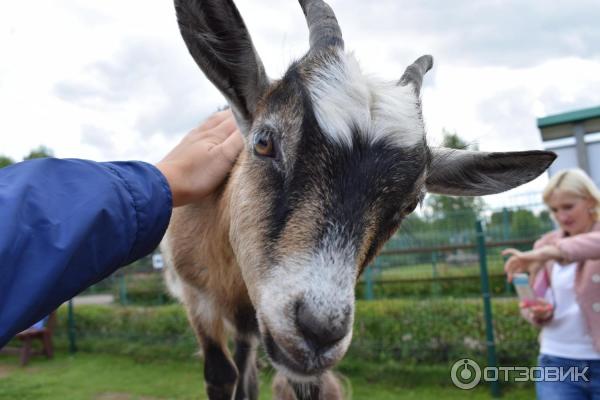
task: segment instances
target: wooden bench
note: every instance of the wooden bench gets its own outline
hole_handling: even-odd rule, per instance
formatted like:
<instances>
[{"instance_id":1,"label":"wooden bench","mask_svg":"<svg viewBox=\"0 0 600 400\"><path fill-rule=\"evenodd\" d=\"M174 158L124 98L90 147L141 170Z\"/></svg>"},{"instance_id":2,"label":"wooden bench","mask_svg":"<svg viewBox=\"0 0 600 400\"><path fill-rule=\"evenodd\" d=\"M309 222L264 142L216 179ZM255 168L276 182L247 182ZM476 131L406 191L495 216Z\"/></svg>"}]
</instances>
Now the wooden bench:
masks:
<instances>
[{"instance_id":1,"label":"wooden bench","mask_svg":"<svg viewBox=\"0 0 600 400\"><path fill-rule=\"evenodd\" d=\"M53 333L56 323L56 311L53 311L48 317L43 327L39 328L33 327L27 329L17 334L15 337L21 341L22 345L19 351L21 364L23 366L27 365L31 356L43 354L48 358L52 358L54 352L52 338ZM40 340L42 347L41 351L34 351L33 344L35 340Z\"/></svg>"}]
</instances>

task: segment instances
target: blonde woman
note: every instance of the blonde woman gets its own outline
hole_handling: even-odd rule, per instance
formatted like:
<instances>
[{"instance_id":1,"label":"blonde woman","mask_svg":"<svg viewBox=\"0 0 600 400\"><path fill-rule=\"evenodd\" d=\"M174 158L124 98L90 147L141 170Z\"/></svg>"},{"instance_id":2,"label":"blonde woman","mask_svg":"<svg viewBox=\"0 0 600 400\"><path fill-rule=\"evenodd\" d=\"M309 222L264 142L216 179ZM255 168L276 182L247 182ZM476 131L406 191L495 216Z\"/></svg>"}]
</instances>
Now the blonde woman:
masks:
<instances>
[{"instance_id":1,"label":"blonde woman","mask_svg":"<svg viewBox=\"0 0 600 400\"><path fill-rule=\"evenodd\" d=\"M553 176L544 191L543 198L559 228L537 240L532 251L523 252L513 249L506 249L502 254L512 256L506 261L505 269L511 279L514 272L527 270L531 273L534 292L538 298L535 302L520 305L523 316L534 325L541 327L539 366L544 367L562 367L565 372L572 366L582 371L587 367L585 379L573 380L568 378L560 382L541 381L536 383L537 399L600 399L600 224L598 220L600 213L600 191L582 170L573 169L563 171Z\"/></svg>"}]
</instances>

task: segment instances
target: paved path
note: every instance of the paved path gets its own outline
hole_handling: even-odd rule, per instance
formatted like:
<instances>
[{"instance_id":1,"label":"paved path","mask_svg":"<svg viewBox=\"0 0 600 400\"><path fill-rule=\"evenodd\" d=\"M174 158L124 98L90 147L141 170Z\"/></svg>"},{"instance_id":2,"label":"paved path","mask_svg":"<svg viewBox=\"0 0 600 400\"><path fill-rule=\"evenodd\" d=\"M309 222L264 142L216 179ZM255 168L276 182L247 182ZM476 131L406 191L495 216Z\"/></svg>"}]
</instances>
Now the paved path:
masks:
<instances>
[{"instance_id":1,"label":"paved path","mask_svg":"<svg viewBox=\"0 0 600 400\"><path fill-rule=\"evenodd\" d=\"M73 300L75 305L99 304L110 304L114 302L114 296L111 294L99 294L95 295L88 295L76 296Z\"/></svg>"},{"instance_id":2,"label":"paved path","mask_svg":"<svg viewBox=\"0 0 600 400\"><path fill-rule=\"evenodd\" d=\"M0 365L0 379L8 376L14 371L16 367L7 365Z\"/></svg>"}]
</instances>

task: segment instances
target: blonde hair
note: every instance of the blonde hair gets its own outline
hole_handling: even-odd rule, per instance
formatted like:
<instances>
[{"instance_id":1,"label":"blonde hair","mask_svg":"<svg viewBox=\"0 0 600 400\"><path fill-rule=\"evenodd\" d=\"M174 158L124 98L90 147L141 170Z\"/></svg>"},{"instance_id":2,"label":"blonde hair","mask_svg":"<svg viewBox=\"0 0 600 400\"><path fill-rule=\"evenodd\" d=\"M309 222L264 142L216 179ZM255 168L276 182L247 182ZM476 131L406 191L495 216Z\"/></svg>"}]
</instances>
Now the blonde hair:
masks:
<instances>
[{"instance_id":1,"label":"blonde hair","mask_svg":"<svg viewBox=\"0 0 600 400\"><path fill-rule=\"evenodd\" d=\"M600 191L591 179L583 170L577 169L569 169L560 171L550 179L543 192L543 201L547 206L551 196L555 190L559 190L564 191L581 198L592 200L595 204L592 214L594 220L598 220L600 213Z\"/></svg>"}]
</instances>

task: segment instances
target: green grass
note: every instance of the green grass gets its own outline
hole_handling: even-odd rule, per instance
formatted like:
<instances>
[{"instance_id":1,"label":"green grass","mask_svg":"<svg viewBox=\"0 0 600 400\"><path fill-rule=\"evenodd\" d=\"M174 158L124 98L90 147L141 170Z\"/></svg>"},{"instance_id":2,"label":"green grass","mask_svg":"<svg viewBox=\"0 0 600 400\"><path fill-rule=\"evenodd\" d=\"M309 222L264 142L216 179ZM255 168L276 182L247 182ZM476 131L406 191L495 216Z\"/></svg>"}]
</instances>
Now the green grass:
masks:
<instances>
[{"instance_id":1,"label":"green grass","mask_svg":"<svg viewBox=\"0 0 600 400\"><path fill-rule=\"evenodd\" d=\"M120 356L77 353L74 357L59 353L53 361L37 357L25 368L19 367L16 356L0 355L0 400L43 400L128 400L205 399L200 361L159 361L142 363ZM476 399L491 399L488 388L482 385L468 393L451 386L448 366L404 366L397 363L381 364L367 364L356 361L345 361L338 369L350 398L375 400L430 399L438 400L471 398ZM534 396L533 386L514 385L505 389L505 398L516 399L529 399ZM273 373L269 371L261 373L261 400L270 399L270 383Z\"/></svg>"},{"instance_id":2,"label":"green grass","mask_svg":"<svg viewBox=\"0 0 600 400\"><path fill-rule=\"evenodd\" d=\"M0 358L0 367L12 369L6 377L0 379L0 400L15 399L45 399L52 400L67 399L74 400L110 398L109 394L130 394L132 399L147 397L162 399L198 399L197 393L204 391L199 364L168 362L141 364L123 357L103 355L78 354L74 356L58 355L53 361L37 357L25 368L17 367L16 360L5 356Z\"/></svg>"}]
</instances>

